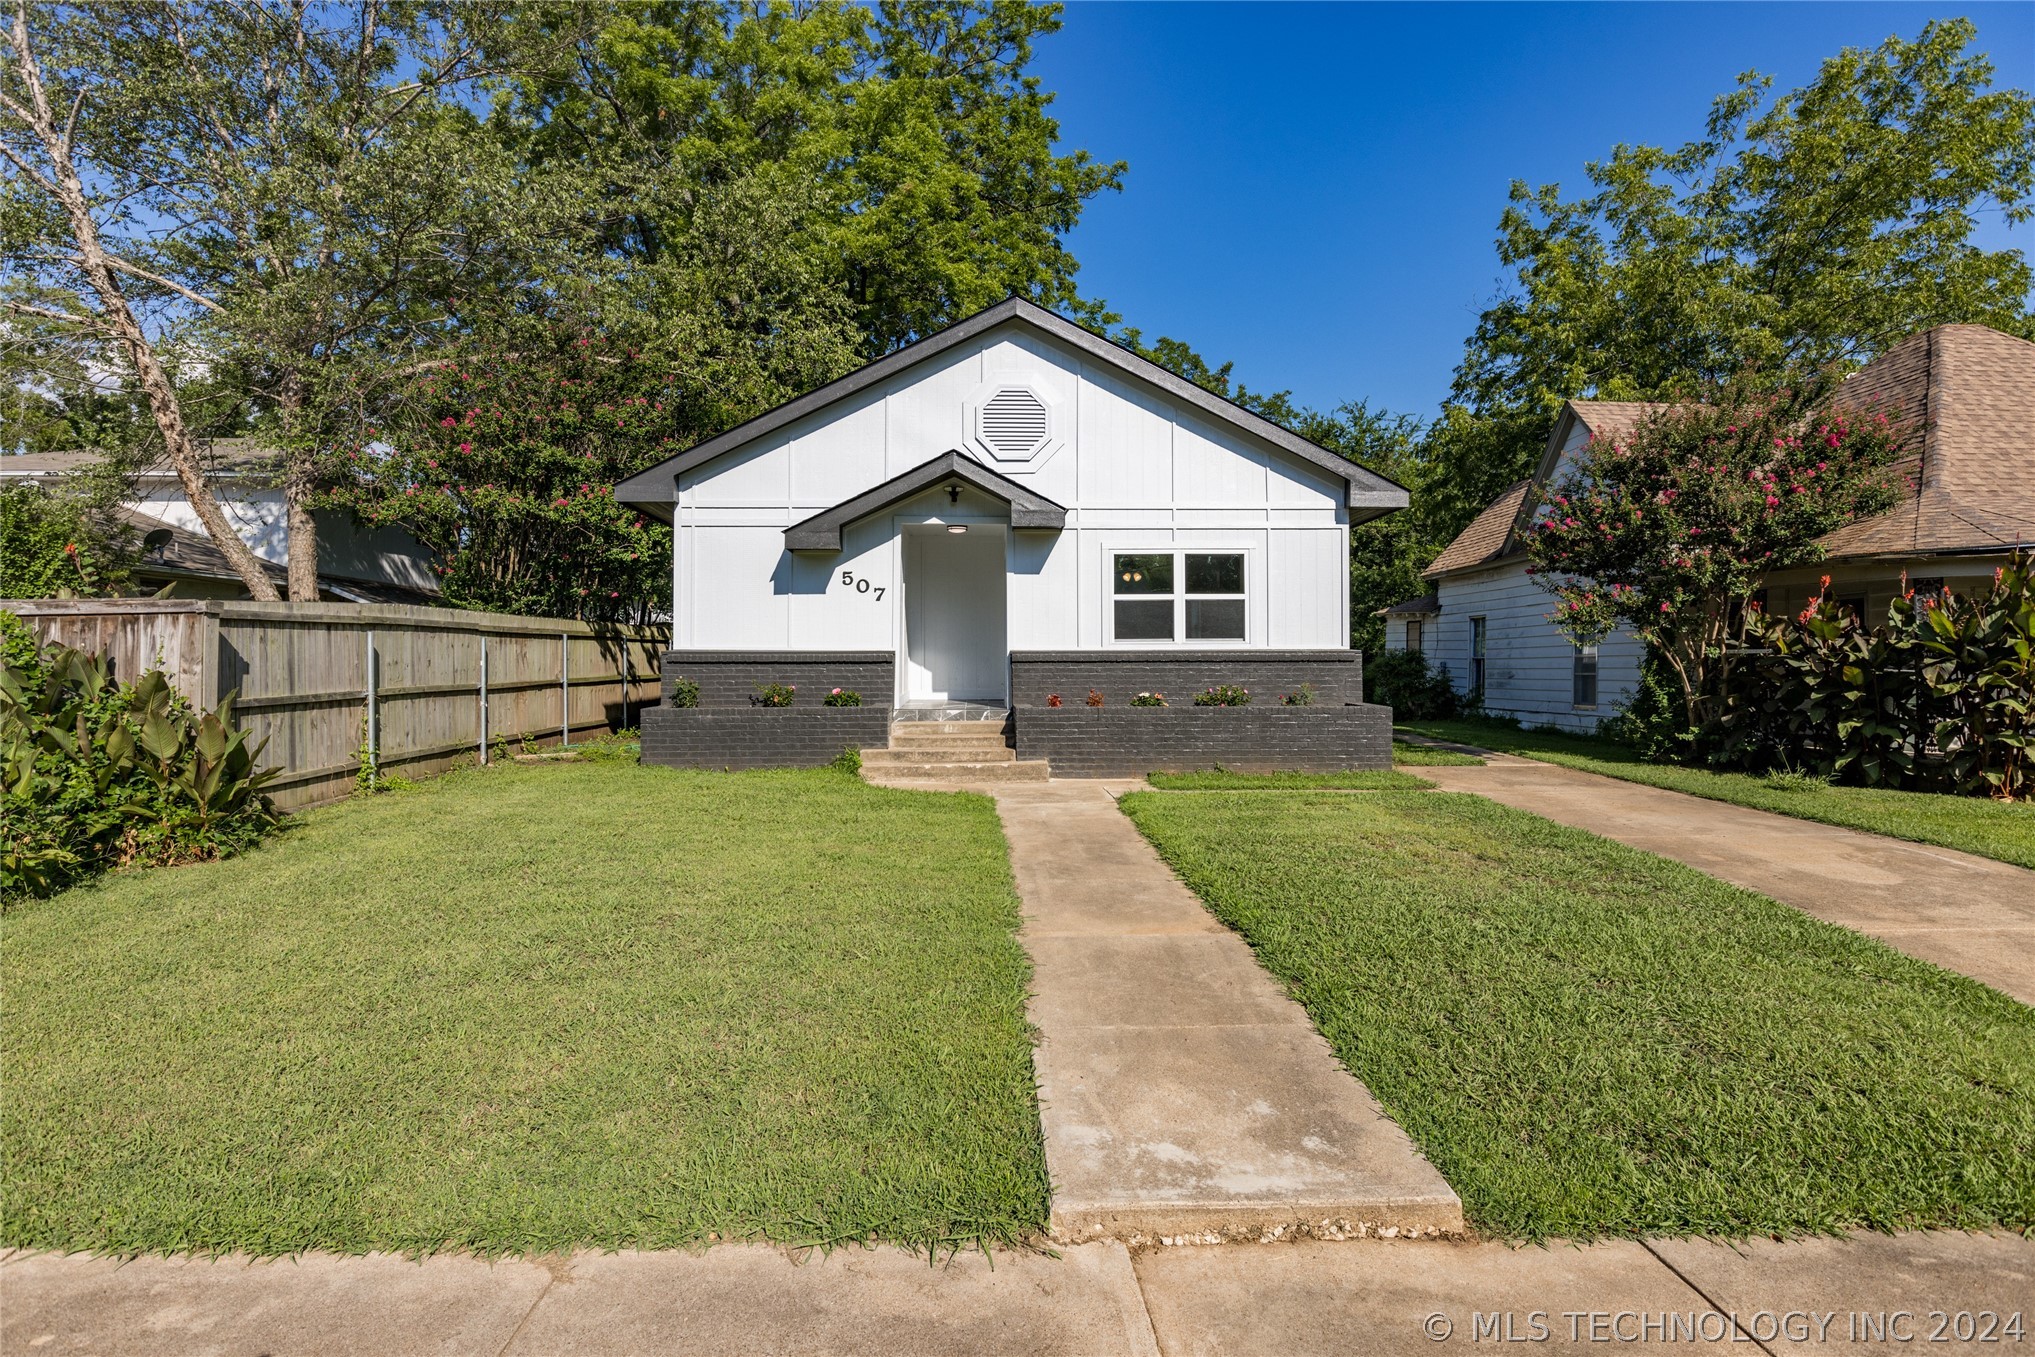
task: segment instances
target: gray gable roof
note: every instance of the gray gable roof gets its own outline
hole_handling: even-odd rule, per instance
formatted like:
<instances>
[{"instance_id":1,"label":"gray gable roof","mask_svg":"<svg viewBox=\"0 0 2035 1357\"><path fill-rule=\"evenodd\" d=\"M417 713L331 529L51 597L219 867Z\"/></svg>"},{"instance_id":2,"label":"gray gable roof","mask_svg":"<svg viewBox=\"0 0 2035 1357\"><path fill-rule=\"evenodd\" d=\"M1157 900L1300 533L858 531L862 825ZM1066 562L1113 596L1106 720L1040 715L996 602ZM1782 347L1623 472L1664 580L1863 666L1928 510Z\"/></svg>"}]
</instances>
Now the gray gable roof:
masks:
<instances>
[{"instance_id":1,"label":"gray gable roof","mask_svg":"<svg viewBox=\"0 0 2035 1357\"><path fill-rule=\"evenodd\" d=\"M751 444L784 427L1004 325L1025 325L1176 399L1220 423L1269 444L1345 481L1351 523L1360 523L1408 506L1408 492L1402 487L1258 415L1217 396L1109 340L1021 297L1011 297L624 480L615 487L615 497L667 521L672 520L678 475Z\"/></svg>"},{"instance_id":2,"label":"gray gable roof","mask_svg":"<svg viewBox=\"0 0 2035 1357\"><path fill-rule=\"evenodd\" d=\"M1064 526L1066 514L1064 507L987 468L956 449L940 455L842 503L806 519L785 530L787 549L794 551L839 551L843 527L935 486L959 482L969 485L1009 504L1011 528L1057 530Z\"/></svg>"}]
</instances>

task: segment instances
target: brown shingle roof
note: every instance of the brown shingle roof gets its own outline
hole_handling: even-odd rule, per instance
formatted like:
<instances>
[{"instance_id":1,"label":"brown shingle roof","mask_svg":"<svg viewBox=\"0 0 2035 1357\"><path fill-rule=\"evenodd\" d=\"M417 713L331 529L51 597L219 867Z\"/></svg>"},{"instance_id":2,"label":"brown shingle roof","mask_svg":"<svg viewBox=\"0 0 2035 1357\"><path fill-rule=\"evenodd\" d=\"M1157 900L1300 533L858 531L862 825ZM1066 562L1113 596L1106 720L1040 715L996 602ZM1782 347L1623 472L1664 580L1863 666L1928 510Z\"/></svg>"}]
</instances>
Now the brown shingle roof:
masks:
<instances>
[{"instance_id":1,"label":"brown shingle roof","mask_svg":"<svg viewBox=\"0 0 2035 1357\"><path fill-rule=\"evenodd\" d=\"M1523 480L1510 487L1495 499L1442 551L1422 574L1422 579L1432 579L1442 574L1487 564L1506 554L1513 528L1533 484L1532 480Z\"/></svg>"},{"instance_id":2,"label":"brown shingle roof","mask_svg":"<svg viewBox=\"0 0 2035 1357\"><path fill-rule=\"evenodd\" d=\"M1567 403L1593 437L1603 439L1622 438L1633 434L1647 418L1656 412L1670 408L1666 403L1652 402L1576 400Z\"/></svg>"},{"instance_id":3,"label":"brown shingle roof","mask_svg":"<svg viewBox=\"0 0 2035 1357\"><path fill-rule=\"evenodd\" d=\"M1876 403L1892 406L1914 427L1913 493L1889 512L1841 527L1820 540L1833 558L1997 551L2035 542L2035 345L1981 325L1945 325L1907 338L1844 383L1839 399L1863 411Z\"/></svg>"}]
</instances>

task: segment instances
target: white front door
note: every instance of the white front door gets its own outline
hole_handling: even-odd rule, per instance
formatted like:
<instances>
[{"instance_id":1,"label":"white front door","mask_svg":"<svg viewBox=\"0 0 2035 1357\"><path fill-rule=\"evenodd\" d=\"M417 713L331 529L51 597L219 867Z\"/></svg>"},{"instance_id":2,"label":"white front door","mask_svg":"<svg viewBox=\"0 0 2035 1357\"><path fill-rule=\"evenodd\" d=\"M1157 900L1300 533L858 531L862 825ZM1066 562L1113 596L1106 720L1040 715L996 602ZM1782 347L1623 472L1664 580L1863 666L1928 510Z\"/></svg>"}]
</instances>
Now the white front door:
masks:
<instances>
[{"instance_id":1,"label":"white front door","mask_svg":"<svg viewBox=\"0 0 2035 1357\"><path fill-rule=\"evenodd\" d=\"M1004 702L1007 695L1006 572L1004 533L998 526L970 524L964 534L940 526L906 532L904 541L907 672L907 700Z\"/></svg>"}]
</instances>

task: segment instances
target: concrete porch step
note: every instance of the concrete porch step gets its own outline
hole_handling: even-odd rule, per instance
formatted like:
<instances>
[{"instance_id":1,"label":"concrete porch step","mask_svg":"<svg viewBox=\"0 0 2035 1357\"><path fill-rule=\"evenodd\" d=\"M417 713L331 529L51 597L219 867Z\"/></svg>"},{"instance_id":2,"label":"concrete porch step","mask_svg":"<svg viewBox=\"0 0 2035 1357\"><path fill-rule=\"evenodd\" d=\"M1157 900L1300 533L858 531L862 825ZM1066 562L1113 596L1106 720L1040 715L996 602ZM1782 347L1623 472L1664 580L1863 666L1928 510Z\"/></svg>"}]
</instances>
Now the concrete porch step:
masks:
<instances>
[{"instance_id":1,"label":"concrete porch step","mask_svg":"<svg viewBox=\"0 0 2035 1357\"><path fill-rule=\"evenodd\" d=\"M967 762L957 761L938 763L871 763L871 755L880 751L863 751L863 774L866 779L891 784L925 782L998 783L1021 782L1046 782L1050 777L1049 765L1044 761Z\"/></svg>"},{"instance_id":2,"label":"concrete porch step","mask_svg":"<svg viewBox=\"0 0 2035 1357\"><path fill-rule=\"evenodd\" d=\"M932 741L961 738L1003 739L1003 721L945 721L894 719L889 727L893 744L906 740L921 740Z\"/></svg>"},{"instance_id":3,"label":"concrete porch step","mask_svg":"<svg viewBox=\"0 0 2035 1357\"><path fill-rule=\"evenodd\" d=\"M907 725L893 725L890 730L889 747L893 749L914 748L964 750L1005 748L1009 746L1000 729L952 731L927 730Z\"/></svg>"},{"instance_id":4,"label":"concrete porch step","mask_svg":"<svg viewBox=\"0 0 2035 1357\"><path fill-rule=\"evenodd\" d=\"M887 749L864 749L862 757L866 766L900 766L961 763L978 764L1015 762L1015 751L1000 743L993 745L954 747L893 746Z\"/></svg>"}]
</instances>

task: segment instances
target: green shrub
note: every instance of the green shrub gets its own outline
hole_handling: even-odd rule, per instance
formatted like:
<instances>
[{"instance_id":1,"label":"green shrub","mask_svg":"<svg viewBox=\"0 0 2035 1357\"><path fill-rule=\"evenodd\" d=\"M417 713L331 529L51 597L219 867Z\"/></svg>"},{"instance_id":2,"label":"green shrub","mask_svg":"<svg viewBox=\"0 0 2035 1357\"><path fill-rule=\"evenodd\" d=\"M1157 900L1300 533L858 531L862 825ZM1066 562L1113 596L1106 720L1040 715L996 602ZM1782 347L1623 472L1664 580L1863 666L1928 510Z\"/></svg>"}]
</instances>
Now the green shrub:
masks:
<instances>
[{"instance_id":1,"label":"green shrub","mask_svg":"<svg viewBox=\"0 0 2035 1357\"><path fill-rule=\"evenodd\" d=\"M1365 701L1391 707L1397 719L1444 719L1461 714L1463 704L1443 672L1430 666L1424 654L1416 651L1396 650L1365 657L1364 666Z\"/></svg>"},{"instance_id":2,"label":"green shrub","mask_svg":"<svg viewBox=\"0 0 2035 1357\"><path fill-rule=\"evenodd\" d=\"M1301 706L1314 705L1318 699L1318 691L1312 683L1304 682L1293 692L1280 695L1281 704L1287 706Z\"/></svg>"},{"instance_id":3,"label":"green shrub","mask_svg":"<svg viewBox=\"0 0 2035 1357\"><path fill-rule=\"evenodd\" d=\"M836 687L822 700L824 705L830 707L859 707L864 704L859 693Z\"/></svg>"},{"instance_id":4,"label":"green shrub","mask_svg":"<svg viewBox=\"0 0 2035 1357\"><path fill-rule=\"evenodd\" d=\"M1133 707L1165 707L1169 704L1163 694L1152 692L1141 692L1131 697L1129 705ZM1098 702L1090 705L1100 705Z\"/></svg>"},{"instance_id":5,"label":"green shrub","mask_svg":"<svg viewBox=\"0 0 2035 1357\"><path fill-rule=\"evenodd\" d=\"M858 776L863 766L862 754L859 748L852 746L844 746L840 753L830 762L829 766L839 771Z\"/></svg>"},{"instance_id":6,"label":"green shrub","mask_svg":"<svg viewBox=\"0 0 2035 1357\"><path fill-rule=\"evenodd\" d=\"M1821 594L1795 618L1773 618L1754 608L1747 617L1744 645L1723 669L1713 716L1698 734L1697 751L1715 765L1756 771L1798 769L1818 777L1875 786L2023 799L2035 794L2035 575L2026 559L2016 557L1983 592L1897 598L1885 623L1871 627Z\"/></svg>"},{"instance_id":7,"label":"green shrub","mask_svg":"<svg viewBox=\"0 0 2035 1357\"><path fill-rule=\"evenodd\" d=\"M256 765L261 752L235 724L230 693L212 713L196 710L174 693L161 671L151 670L129 685L115 682L108 659L57 645L26 650L10 636L0 680L0 900L46 894L112 865L169 865L227 856L257 843L281 818L261 790L277 773Z\"/></svg>"},{"instance_id":8,"label":"green shrub","mask_svg":"<svg viewBox=\"0 0 2035 1357\"><path fill-rule=\"evenodd\" d=\"M673 680L670 704L677 708L693 708L699 705L700 686L697 681L681 676Z\"/></svg>"},{"instance_id":9,"label":"green shrub","mask_svg":"<svg viewBox=\"0 0 2035 1357\"><path fill-rule=\"evenodd\" d=\"M1679 688L1663 662L1649 653L1641 662L1638 687L1629 703L1616 715L1600 722L1597 734L1630 747L1643 758L1652 762L1670 762L1687 759L1690 752L1690 733L1687 723L1686 706L1679 695Z\"/></svg>"},{"instance_id":10,"label":"green shrub","mask_svg":"<svg viewBox=\"0 0 2035 1357\"><path fill-rule=\"evenodd\" d=\"M1208 688L1194 697L1193 704L1197 706L1222 707L1237 707L1248 705L1251 699L1248 690L1238 685L1224 684Z\"/></svg>"},{"instance_id":11,"label":"green shrub","mask_svg":"<svg viewBox=\"0 0 2035 1357\"><path fill-rule=\"evenodd\" d=\"M791 685L773 683L759 686L756 691L759 695L757 700L759 705L769 708L784 708L792 705L796 689Z\"/></svg>"}]
</instances>

